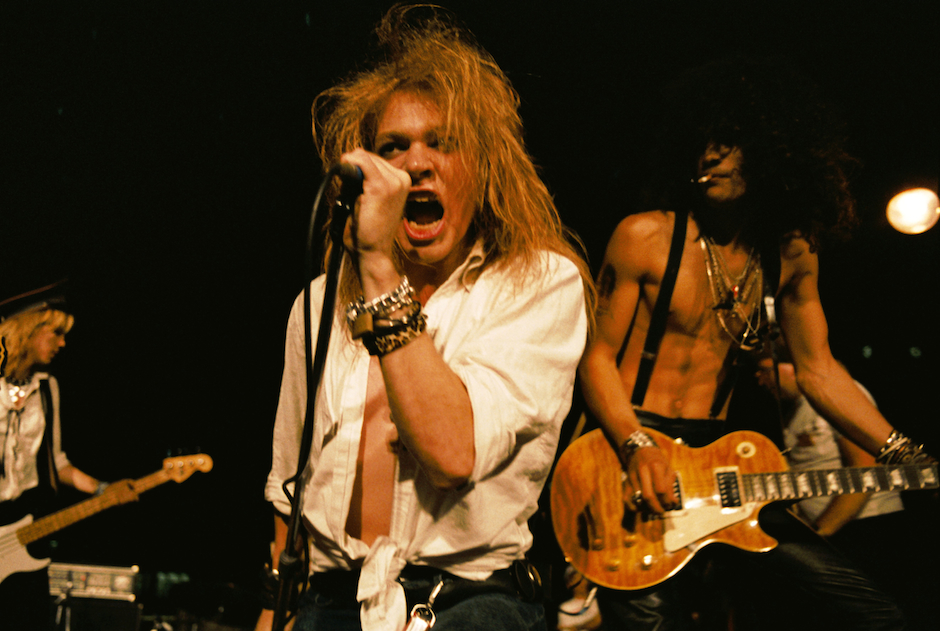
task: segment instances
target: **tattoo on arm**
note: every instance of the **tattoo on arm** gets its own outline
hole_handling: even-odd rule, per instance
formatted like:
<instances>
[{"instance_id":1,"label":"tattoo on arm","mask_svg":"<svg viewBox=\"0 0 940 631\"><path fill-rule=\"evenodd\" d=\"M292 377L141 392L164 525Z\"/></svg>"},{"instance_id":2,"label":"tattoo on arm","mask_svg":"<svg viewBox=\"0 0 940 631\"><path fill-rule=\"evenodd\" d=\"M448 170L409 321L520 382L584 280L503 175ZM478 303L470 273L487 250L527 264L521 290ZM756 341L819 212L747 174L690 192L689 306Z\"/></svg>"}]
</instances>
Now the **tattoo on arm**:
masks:
<instances>
[{"instance_id":1,"label":"tattoo on arm","mask_svg":"<svg viewBox=\"0 0 940 631\"><path fill-rule=\"evenodd\" d=\"M598 287L598 296L600 299L605 301L610 299L616 285L616 273L613 267L609 265L604 265L599 275L597 287Z\"/></svg>"},{"instance_id":2,"label":"tattoo on arm","mask_svg":"<svg viewBox=\"0 0 940 631\"><path fill-rule=\"evenodd\" d=\"M601 270L598 279L597 287L598 291L597 311L598 316L608 314L610 310L610 299L613 294L616 284L616 273L613 267L609 265L604 265Z\"/></svg>"}]
</instances>

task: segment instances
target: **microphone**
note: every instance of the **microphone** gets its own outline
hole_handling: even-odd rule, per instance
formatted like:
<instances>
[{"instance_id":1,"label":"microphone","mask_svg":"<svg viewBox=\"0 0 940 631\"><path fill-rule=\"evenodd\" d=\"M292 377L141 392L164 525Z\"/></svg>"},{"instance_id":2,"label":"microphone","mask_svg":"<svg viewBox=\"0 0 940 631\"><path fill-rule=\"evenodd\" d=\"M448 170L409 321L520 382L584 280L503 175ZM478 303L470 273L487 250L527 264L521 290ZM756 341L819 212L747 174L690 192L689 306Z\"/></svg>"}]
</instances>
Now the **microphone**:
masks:
<instances>
[{"instance_id":1,"label":"microphone","mask_svg":"<svg viewBox=\"0 0 940 631\"><path fill-rule=\"evenodd\" d=\"M332 226L341 231L345 225L349 217L353 214L357 198L363 193L362 183L364 178L361 169L357 166L341 162L330 169L327 180L323 180L325 185L330 175L341 178L341 185L339 194L335 201L332 215L333 219Z\"/></svg>"},{"instance_id":2,"label":"microphone","mask_svg":"<svg viewBox=\"0 0 940 631\"><path fill-rule=\"evenodd\" d=\"M342 182L339 196L340 199L351 203L356 198L362 193L362 185L364 177L361 169L357 166L345 163L341 163L334 166L330 171L331 174L340 178Z\"/></svg>"}]
</instances>

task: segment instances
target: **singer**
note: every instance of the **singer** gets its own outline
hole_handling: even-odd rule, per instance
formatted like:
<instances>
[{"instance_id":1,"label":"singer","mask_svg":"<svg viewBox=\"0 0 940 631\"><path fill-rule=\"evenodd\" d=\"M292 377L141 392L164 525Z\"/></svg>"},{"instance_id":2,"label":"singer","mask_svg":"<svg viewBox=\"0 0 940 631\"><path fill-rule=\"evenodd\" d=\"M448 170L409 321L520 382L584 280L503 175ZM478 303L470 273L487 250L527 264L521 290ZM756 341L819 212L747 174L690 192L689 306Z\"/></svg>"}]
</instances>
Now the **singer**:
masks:
<instances>
[{"instance_id":1,"label":"singer","mask_svg":"<svg viewBox=\"0 0 940 631\"><path fill-rule=\"evenodd\" d=\"M586 342L593 299L591 275L568 241L551 198L523 144L517 96L499 66L443 10L432 7L394 7L376 27L383 55L375 67L323 92L313 104L314 136L324 165L351 164L362 170L362 191L345 231L345 256L329 353L316 403L314 434L303 515L309 543L310 585L298 608L294 631L353 629L403 631L416 604L430 604L438 629L545 629L538 575L524 558L533 540L527 526L552 463L560 427L570 407L576 368ZM283 548L290 505L281 484L295 472L307 397L304 366L303 294L293 305L288 324L283 378L274 432L273 463L264 494L276 509L274 561ZM313 283L311 309L317 318L325 284L322 276ZM257 629L269 629L274 615L265 611Z\"/></svg>"},{"instance_id":2,"label":"singer","mask_svg":"<svg viewBox=\"0 0 940 631\"><path fill-rule=\"evenodd\" d=\"M657 514L675 505L672 469L644 428L650 427L698 448L723 435L735 368L747 352L769 342L776 327L766 325L774 311L789 346L801 392L821 414L865 450L889 462L903 449L903 458L927 458L923 452L895 432L830 353L826 321L817 288L818 266L816 248L828 229L847 225L853 219L854 203L848 189L846 170L852 163L840 145L840 136L810 84L780 64L739 59L713 63L684 75L666 95L675 107L667 112L664 134L654 157L657 175L650 187L655 210L630 215L621 222L610 239L599 276L597 330L580 367L585 399L605 430L627 476L624 492L627 503ZM826 629L900 629L904 625L895 603L809 529L795 522L776 502L763 510L760 519L783 522L770 533L781 542L773 551L759 554L710 545L675 577L645 592L600 590L597 595L606 629L693 629L692 594L700 588L704 558L742 580L778 597L791 587L797 595L783 607L797 613L801 629L818 622ZM681 256L671 300L666 306L658 352L643 353L648 334L655 329L654 308L666 280L667 259L677 249ZM785 617L750 611L750 603L735 603L734 629L775 629ZM766 309L765 295L775 296L774 309Z\"/></svg>"}]
</instances>

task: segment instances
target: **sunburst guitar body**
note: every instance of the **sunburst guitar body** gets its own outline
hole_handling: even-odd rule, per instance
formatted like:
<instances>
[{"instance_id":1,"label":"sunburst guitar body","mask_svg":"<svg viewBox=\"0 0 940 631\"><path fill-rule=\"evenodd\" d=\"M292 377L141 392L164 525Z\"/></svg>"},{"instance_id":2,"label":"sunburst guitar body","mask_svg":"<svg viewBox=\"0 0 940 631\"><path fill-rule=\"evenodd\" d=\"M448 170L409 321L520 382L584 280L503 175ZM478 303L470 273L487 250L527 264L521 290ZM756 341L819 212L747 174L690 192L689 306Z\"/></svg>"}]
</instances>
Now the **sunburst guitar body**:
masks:
<instances>
[{"instance_id":1,"label":"sunburst guitar body","mask_svg":"<svg viewBox=\"0 0 940 631\"><path fill-rule=\"evenodd\" d=\"M550 497L553 526L560 546L570 564L595 584L615 589L636 590L654 586L679 572L705 544L723 543L754 552L768 552L777 542L759 528L758 513L768 502L847 493L938 488L937 464L880 466L807 471L789 471L785 459L771 439L750 430L731 433L704 447L693 449L656 431L648 430L677 474L676 489L680 506L661 515L631 509L624 501L624 475L616 455L601 430L594 430L574 441L560 457L552 481Z\"/></svg>"}]
</instances>

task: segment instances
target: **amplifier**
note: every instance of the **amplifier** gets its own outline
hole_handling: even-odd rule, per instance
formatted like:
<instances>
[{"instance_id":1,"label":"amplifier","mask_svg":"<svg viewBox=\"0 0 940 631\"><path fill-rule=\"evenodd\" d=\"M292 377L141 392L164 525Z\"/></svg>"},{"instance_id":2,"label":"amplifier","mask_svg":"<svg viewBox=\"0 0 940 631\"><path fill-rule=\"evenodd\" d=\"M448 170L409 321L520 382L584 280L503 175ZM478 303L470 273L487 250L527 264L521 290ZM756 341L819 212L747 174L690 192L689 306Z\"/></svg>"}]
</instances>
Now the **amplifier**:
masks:
<instances>
[{"instance_id":1,"label":"amplifier","mask_svg":"<svg viewBox=\"0 0 940 631\"><path fill-rule=\"evenodd\" d=\"M69 631L140 631L143 605L141 603L110 599L84 598L71 598L61 603L53 602L52 607L56 629L65 629Z\"/></svg>"},{"instance_id":2,"label":"amplifier","mask_svg":"<svg viewBox=\"0 0 940 631\"><path fill-rule=\"evenodd\" d=\"M128 568L52 563L49 567L50 594L54 596L63 595L74 598L91 598L134 602L137 598L139 567L133 566Z\"/></svg>"}]
</instances>

